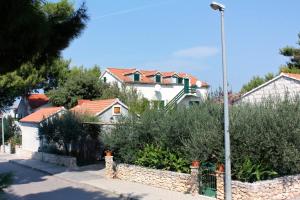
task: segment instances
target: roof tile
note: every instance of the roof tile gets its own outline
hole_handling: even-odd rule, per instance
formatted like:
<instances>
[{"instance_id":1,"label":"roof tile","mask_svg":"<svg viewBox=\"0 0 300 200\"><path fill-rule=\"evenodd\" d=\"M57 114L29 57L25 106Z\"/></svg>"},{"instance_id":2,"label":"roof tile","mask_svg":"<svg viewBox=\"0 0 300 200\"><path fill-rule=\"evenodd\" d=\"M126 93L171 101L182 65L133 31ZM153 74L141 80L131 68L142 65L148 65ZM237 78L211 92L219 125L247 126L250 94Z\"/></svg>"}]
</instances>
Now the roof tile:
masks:
<instances>
[{"instance_id":1,"label":"roof tile","mask_svg":"<svg viewBox=\"0 0 300 200\"><path fill-rule=\"evenodd\" d=\"M105 110L115 102L119 101L118 100L116 97L115 99L111 99L99 100L91 101L89 100L82 103L70 109L70 111L72 111L76 113L85 113L93 115L95 115L104 111Z\"/></svg>"},{"instance_id":2,"label":"roof tile","mask_svg":"<svg viewBox=\"0 0 300 200\"><path fill-rule=\"evenodd\" d=\"M43 108L25 117L20 120L20 122L26 122L39 123L43 121L44 119L49 117L62 110L64 110L64 107L50 107L48 108Z\"/></svg>"}]
</instances>

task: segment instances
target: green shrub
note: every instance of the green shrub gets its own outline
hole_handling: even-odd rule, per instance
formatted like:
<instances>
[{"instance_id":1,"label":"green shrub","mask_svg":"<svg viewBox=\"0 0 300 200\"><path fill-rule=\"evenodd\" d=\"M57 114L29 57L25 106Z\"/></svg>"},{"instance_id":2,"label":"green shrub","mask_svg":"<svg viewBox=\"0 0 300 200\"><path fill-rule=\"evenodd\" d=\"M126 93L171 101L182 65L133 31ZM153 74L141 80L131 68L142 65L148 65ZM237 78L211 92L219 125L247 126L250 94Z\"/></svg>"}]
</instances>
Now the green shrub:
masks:
<instances>
[{"instance_id":1,"label":"green shrub","mask_svg":"<svg viewBox=\"0 0 300 200\"><path fill-rule=\"evenodd\" d=\"M152 168L161 169L179 172L188 173L189 171L189 162L174 153L170 152L169 150L165 150L160 147L152 145L146 145L146 147L138 152L137 159L135 162L135 164L143 166Z\"/></svg>"},{"instance_id":2,"label":"green shrub","mask_svg":"<svg viewBox=\"0 0 300 200\"><path fill-rule=\"evenodd\" d=\"M300 173L300 101L297 99L279 101L273 100L269 100L257 105L243 104L230 107L230 125L231 151L233 178L250 181L268 179L274 176L274 172L278 173L278 176L289 175ZM190 162L195 159L199 159L203 162L208 161L214 163L224 161L223 105L207 101L197 106L186 108L180 108L167 112L160 110L146 110L140 117L134 116L129 116L122 119L112 131L110 134L105 135L104 143L109 148L114 151L114 155L119 161L127 163L135 163L139 158L138 149L144 149L148 145L152 145L169 151L178 155L183 155L183 159ZM243 168L248 157L251 158L251 163L253 166L253 171L249 174L256 173L248 178L250 175L244 175ZM150 165L147 156L142 165ZM155 164L154 167L160 167Z\"/></svg>"},{"instance_id":3,"label":"green shrub","mask_svg":"<svg viewBox=\"0 0 300 200\"><path fill-rule=\"evenodd\" d=\"M248 158L246 158L242 164L236 171L235 177L239 180L247 182L252 182L257 181L264 180L276 177L278 175L277 172L276 172L272 170L268 167L260 163L261 164L255 164Z\"/></svg>"},{"instance_id":4,"label":"green shrub","mask_svg":"<svg viewBox=\"0 0 300 200\"><path fill-rule=\"evenodd\" d=\"M102 151L101 146L100 135L101 129L99 125L95 124L89 124L84 122L96 122L99 120L95 117L84 114L85 115L81 115L75 114L71 112L67 112L59 116L54 116L50 119L46 120L40 125L39 130L40 138L44 138L46 142L45 146L40 150L52 153L68 155L75 156L80 163L93 163L96 161L98 154Z\"/></svg>"}]
</instances>

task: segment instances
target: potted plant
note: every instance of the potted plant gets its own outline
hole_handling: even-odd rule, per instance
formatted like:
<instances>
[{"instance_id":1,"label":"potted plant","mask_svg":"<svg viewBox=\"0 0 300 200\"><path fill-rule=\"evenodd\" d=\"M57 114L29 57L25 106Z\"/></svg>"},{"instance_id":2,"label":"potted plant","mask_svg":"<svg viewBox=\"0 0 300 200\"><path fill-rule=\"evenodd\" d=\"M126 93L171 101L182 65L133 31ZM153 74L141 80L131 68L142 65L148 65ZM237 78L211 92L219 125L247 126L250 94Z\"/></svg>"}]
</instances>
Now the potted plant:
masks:
<instances>
[{"instance_id":1,"label":"potted plant","mask_svg":"<svg viewBox=\"0 0 300 200\"><path fill-rule=\"evenodd\" d=\"M198 160L193 160L191 166L194 167L199 167L200 165L200 161Z\"/></svg>"},{"instance_id":2,"label":"potted plant","mask_svg":"<svg viewBox=\"0 0 300 200\"><path fill-rule=\"evenodd\" d=\"M217 167L217 171L222 172L226 171L225 170L225 167L223 163L218 163Z\"/></svg>"},{"instance_id":3,"label":"potted plant","mask_svg":"<svg viewBox=\"0 0 300 200\"><path fill-rule=\"evenodd\" d=\"M106 150L105 153L106 156L112 156L112 151L110 150Z\"/></svg>"}]
</instances>

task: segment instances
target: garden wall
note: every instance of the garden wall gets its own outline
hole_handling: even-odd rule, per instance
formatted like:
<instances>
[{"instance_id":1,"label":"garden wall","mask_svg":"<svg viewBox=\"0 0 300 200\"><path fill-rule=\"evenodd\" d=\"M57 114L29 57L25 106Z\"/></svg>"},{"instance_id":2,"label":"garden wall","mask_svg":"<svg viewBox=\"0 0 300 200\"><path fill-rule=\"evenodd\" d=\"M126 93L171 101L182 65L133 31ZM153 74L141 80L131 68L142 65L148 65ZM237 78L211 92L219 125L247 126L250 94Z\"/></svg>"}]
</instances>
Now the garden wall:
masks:
<instances>
[{"instance_id":1,"label":"garden wall","mask_svg":"<svg viewBox=\"0 0 300 200\"><path fill-rule=\"evenodd\" d=\"M22 148L16 148L16 154L20 155L23 158L40 160L41 161L50 163L67 167L71 169L77 168L77 161L75 157L58 155L41 152L32 152L20 149Z\"/></svg>"},{"instance_id":2,"label":"garden wall","mask_svg":"<svg viewBox=\"0 0 300 200\"><path fill-rule=\"evenodd\" d=\"M149 168L132 165L124 164L117 164L113 162L113 156L105 156L106 166L106 176L112 178L116 178L128 181L136 182L157 187L175 191L189 193L197 194L199 186L198 177L198 168L191 168L191 174L187 174L181 173L162 170L151 169Z\"/></svg>"},{"instance_id":3,"label":"garden wall","mask_svg":"<svg viewBox=\"0 0 300 200\"><path fill-rule=\"evenodd\" d=\"M281 200L292 199L300 196L300 174L295 176L288 176L277 178L272 180L260 181L253 183L249 183L237 181L232 181L232 200L257 200L261 199L261 200L265 199L272 200ZM217 200L224 200L224 176L225 175L218 173L217 178Z\"/></svg>"}]
</instances>

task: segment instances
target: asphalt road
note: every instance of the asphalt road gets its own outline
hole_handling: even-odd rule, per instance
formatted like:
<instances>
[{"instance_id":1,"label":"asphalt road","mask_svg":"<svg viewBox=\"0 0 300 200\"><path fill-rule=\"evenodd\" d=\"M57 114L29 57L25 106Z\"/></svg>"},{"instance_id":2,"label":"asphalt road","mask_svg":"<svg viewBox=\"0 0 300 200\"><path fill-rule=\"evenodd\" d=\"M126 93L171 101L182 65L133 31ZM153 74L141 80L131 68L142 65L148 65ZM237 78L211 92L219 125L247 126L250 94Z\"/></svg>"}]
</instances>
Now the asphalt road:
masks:
<instances>
[{"instance_id":1,"label":"asphalt road","mask_svg":"<svg viewBox=\"0 0 300 200\"><path fill-rule=\"evenodd\" d=\"M41 172L10 163L6 160L0 158L0 173L12 171L14 174L14 181L13 185L5 190L4 198L11 200L69 200L114 200L119 199L116 195L107 193L98 189L91 187L79 185L74 184L52 176L45 174Z\"/></svg>"}]
</instances>

